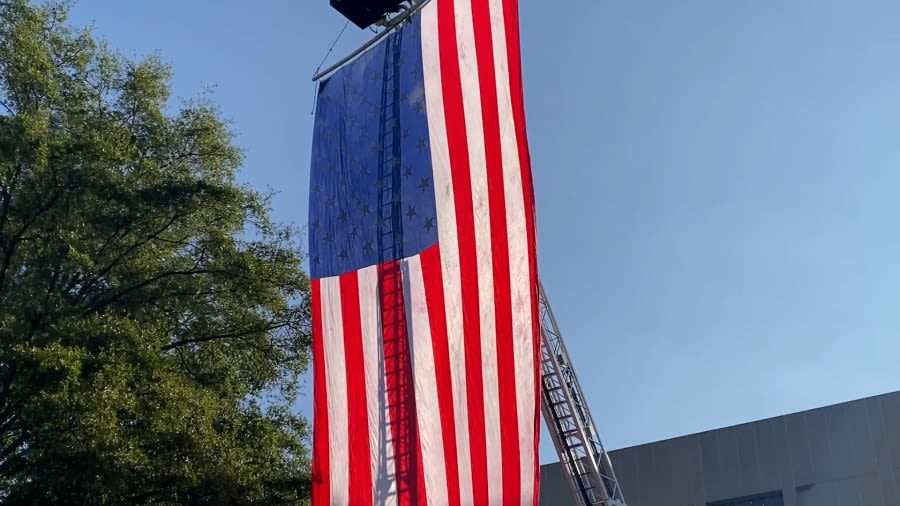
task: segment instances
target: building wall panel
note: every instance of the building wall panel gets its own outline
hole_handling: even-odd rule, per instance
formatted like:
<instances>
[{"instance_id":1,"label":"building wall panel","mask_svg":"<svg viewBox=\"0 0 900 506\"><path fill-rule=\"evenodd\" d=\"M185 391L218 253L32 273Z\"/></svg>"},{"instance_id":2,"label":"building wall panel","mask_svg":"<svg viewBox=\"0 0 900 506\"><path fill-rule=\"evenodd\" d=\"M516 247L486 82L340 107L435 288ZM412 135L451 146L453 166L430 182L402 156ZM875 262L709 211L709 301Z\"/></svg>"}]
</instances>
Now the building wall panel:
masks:
<instances>
[{"instance_id":1,"label":"building wall panel","mask_svg":"<svg viewBox=\"0 0 900 506\"><path fill-rule=\"evenodd\" d=\"M782 491L785 506L900 506L900 392L880 396L610 452L611 457L629 506L704 506L710 502L776 491ZM556 463L542 467L541 504L566 506L573 503L561 470Z\"/></svg>"}]
</instances>

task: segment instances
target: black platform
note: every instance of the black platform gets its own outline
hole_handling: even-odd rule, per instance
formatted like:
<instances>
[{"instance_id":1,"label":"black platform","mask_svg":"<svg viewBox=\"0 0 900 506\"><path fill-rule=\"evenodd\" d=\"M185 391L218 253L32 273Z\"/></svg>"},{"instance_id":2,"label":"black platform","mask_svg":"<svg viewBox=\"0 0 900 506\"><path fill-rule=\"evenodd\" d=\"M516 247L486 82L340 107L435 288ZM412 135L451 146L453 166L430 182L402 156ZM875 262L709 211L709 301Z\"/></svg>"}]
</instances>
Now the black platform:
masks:
<instances>
[{"instance_id":1,"label":"black platform","mask_svg":"<svg viewBox=\"0 0 900 506\"><path fill-rule=\"evenodd\" d=\"M386 14L400 10L403 0L330 0L330 5L356 25L361 28L365 28L375 23L384 17Z\"/></svg>"}]
</instances>

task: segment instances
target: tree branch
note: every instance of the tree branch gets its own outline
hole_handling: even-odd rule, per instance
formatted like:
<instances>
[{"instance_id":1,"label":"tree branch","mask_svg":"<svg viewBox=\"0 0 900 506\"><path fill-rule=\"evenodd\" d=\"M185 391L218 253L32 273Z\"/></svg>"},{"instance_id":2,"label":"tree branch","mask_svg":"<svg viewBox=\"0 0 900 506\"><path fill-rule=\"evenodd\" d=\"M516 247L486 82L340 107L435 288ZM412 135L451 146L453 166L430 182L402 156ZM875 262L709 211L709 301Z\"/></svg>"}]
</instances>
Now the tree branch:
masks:
<instances>
[{"instance_id":1,"label":"tree branch","mask_svg":"<svg viewBox=\"0 0 900 506\"><path fill-rule=\"evenodd\" d=\"M6 224L12 199L12 188L19 178L24 169L21 164L16 164L16 168L10 180L2 183L6 186L4 188L0 188L0 194L3 198L2 209L0 209L0 234L2 234Z\"/></svg>"},{"instance_id":2,"label":"tree branch","mask_svg":"<svg viewBox=\"0 0 900 506\"><path fill-rule=\"evenodd\" d=\"M145 504L151 499L158 496L165 494L169 491L166 487L157 489L142 493L128 498L129 503L137 505L140 504Z\"/></svg>"},{"instance_id":3,"label":"tree branch","mask_svg":"<svg viewBox=\"0 0 900 506\"><path fill-rule=\"evenodd\" d=\"M176 213L164 226L151 233L149 236L133 244L124 250L109 264L105 267L89 282L82 286L78 293L78 297L82 296L117 265L131 253L146 244L155 239L179 219L183 217L184 214Z\"/></svg>"},{"instance_id":4,"label":"tree branch","mask_svg":"<svg viewBox=\"0 0 900 506\"><path fill-rule=\"evenodd\" d=\"M270 332L290 325L290 323L282 321L272 325L228 333L184 339L176 341L161 347L161 351L168 351L186 345L212 341L220 339L239 339L249 335Z\"/></svg>"},{"instance_id":5,"label":"tree branch","mask_svg":"<svg viewBox=\"0 0 900 506\"><path fill-rule=\"evenodd\" d=\"M165 272L125 289L112 296L105 299L92 306L83 312L81 316L87 316L119 300L133 292L168 277L177 276L190 276L200 274L228 274L228 271L221 269L199 269L195 268L190 270L170 271Z\"/></svg>"},{"instance_id":6,"label":"tree branch","mask_svg":"<svg viewBox=\"0 0 900 506\"><path fill-rule=\"evenodd\" d=\"M0 387L0 406L4 406L4 411L9 407L7 406L12 383L17 371L17 363L15 360L11 360L8 366L6 373L3 378L2 387Z\"/></svg>"},{"instance_id":7,"label":"tree branch","mask_svg":"<svg viewBox=\"0 0 900 506\"><path fill-rule=\"evenodd\" d=\"M16 247L22 239L25 233L37 220L41 215L51 209L59 199L60 193L57 187L50 199L47 203L39 208L19 229L13 236L9 244L4 244L3 247L4 256L2 264L0 264L0 294L5 286L6 275L11 264L13 255Z\"/></svg>"},{"instance_id":8,"label":"tree branch","mask_svg":"<svg viewBox=\"0 0 900 506\"><path fill-rule=\"evenodd\" d=\"M28 436L27 432L22 431L16 439L0 451L0 462L5 464L7 459L18 449L21 448L22 444L24 443Z\"/></svg>"}]
</instances>

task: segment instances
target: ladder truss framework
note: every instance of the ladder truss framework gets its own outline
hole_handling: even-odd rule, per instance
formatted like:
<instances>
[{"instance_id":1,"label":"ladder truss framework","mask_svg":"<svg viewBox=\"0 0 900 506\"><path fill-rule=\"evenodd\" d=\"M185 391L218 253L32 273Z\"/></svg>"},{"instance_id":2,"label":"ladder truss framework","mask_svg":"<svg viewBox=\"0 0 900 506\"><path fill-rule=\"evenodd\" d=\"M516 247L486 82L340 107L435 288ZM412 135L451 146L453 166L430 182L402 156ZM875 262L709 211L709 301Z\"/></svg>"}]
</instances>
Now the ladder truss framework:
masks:
<instances>
[{"instance_id":1,"label":"ladder truss framework","mask_svg":"<svg viewBox=\"0 0 900 506\"><path fill-rule=\"evenodd\" d=\"M542 413L557 451L567 480L578 503L583 506L626 506L621 489L614 473L610 459L601 442L551 308L542 284L540 289L541 351L541 373Z\"/></svg>"}]
</instances>

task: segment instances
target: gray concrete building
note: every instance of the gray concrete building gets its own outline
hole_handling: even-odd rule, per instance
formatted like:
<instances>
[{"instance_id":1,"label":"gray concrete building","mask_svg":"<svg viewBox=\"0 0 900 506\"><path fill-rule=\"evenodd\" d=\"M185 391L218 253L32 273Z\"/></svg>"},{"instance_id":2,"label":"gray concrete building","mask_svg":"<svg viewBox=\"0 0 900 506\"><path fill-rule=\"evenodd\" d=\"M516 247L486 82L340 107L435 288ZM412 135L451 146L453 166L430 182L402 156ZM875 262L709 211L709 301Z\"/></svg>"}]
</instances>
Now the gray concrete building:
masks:
<instances>
[{"instance_id":1,"label":"gray concrete building","mask_svg":"<svg viewBox=\"0 0 900 506\"><path fill-rule=\"evenodd\" d=\"M900 392L896 392L720 429L609 452L628 506L900 506ZM544 506L574 504L558 463L542 466L540 504Z\"/></svg>"}]
</instances>

